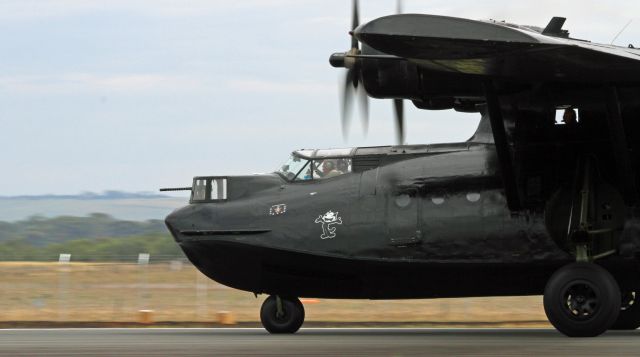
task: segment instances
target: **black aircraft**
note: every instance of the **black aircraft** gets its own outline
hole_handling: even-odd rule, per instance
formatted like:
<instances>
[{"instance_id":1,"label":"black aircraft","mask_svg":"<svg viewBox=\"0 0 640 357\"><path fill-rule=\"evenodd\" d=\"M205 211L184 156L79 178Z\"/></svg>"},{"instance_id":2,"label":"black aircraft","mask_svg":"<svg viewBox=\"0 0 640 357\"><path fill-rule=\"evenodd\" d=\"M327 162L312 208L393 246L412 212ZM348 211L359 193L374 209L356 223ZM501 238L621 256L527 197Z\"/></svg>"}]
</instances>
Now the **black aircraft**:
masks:
<instances>
[{"instance_id":1,"label":"black aircraft","mask_svg":"<svg viewBox=\"0 0 640 357\"><path fill-rule=\"evenodd\" d=\"M463 143L296 151L276 173L262 175L195 177L189 205L168 215L165 223L189 259L207 276L230 287L268 296L259 312L265 329L273 333L294 333L304 322L304 309L298 297L345 299L407 299L461 297L544 295L544 308L551 323L567 336L596 336L610 329L637 329L640 320L640 210L638 173L640 169L640 50L573 39L563 27L565 18L554 18L546 28L430 15L404 14L382 17L360 26L355 2L351 50L330 56L331 65L347 69L344 106L347 110L353 97L351 86L374 98L394 99L400 144L403 136L403 100L411 100L416 107L427 110L451 109L480 113L482 118L475 136ZM563 113L563 123L556 122L556 112Z\"/></svg>"}]
</instances>

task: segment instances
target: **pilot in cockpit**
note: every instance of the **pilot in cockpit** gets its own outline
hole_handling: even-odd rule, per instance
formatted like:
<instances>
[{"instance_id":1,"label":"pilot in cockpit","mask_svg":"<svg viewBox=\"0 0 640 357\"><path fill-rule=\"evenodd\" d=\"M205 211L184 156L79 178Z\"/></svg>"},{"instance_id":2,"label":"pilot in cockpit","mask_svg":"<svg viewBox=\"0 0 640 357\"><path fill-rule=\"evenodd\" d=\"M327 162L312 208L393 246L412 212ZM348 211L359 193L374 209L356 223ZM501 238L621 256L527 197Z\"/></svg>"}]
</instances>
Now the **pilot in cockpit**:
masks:
<instances>
[{"instance_id":1,"label":"pilot in cockpit","mask_svg":"<svg viewBox=\"0 0 640 357\"><path fill-rule=\"evenodd\" d=\"M344 173L336 169L336 165L334 161L335 160L328 160L328 159L323 161L321 166L321 170L315 170L319 177L323 179L339 176L343 174Z\"/></svg>"}]
</instances>

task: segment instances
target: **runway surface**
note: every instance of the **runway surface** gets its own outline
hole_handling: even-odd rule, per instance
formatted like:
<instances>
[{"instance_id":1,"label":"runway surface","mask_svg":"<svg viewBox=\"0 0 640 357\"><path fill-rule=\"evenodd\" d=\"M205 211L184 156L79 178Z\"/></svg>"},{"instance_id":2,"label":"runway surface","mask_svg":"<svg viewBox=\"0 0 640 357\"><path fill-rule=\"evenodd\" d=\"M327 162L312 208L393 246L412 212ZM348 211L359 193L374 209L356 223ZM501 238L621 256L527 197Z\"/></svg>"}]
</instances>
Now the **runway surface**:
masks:
<instances>
[{"instance_id":1,"label":"runway surface","mask_svg":"<svg viewBox=\"0 0 640 357\"><path fill-rule=\"evenodd\" d=\"M583 339L566 338L553 330L509 329L304 329L295 335L271 335L260 329L32 329L28 330L0 330L0 355L67 356L79 355L106 356L147 356L151 355L174 356L198 356L202 355L229 356L263 355L274 356L290 355L303 356L318 355L357 356L465 355L484 356L545 355L549 356L564 355L598 356L609 355L640 355L640 332L611 332L597 338Z\"/></svg>"}]
</instances>

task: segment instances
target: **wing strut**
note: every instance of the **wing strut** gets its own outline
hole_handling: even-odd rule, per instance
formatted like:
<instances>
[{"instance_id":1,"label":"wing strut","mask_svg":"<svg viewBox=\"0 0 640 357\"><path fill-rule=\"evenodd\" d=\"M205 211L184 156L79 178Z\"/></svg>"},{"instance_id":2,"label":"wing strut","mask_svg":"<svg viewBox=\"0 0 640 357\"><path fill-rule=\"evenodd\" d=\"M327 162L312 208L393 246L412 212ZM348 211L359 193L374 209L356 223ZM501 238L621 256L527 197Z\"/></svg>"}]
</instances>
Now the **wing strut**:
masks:
<instances>
[{"instance_id":1,"label":"wing strut","mask_svg":"<svg viewBox=\"0 0 640 357\"><path fill-rule=\"evenodd\" d=\"M495 142L498 159L500 163L501 172L505 188L508 206L511 211L519 211L521 207L511 153L510 152L501 108L499 100L494 84L490 81L485 81L484 87L491 126Z\"/></svg>"},{"instance_id":2,"label":"wing strut","mask_svg":"<svg viewBox=\"0 0 640 357\"><path fill-rule=\"evenodd\" d=\"M623 195L627 204L632 204L637 203L638 196L635 181L635 173L631 163L631 159L626 137L623 120L618 88L614 86L606 87L607 109L607 114L609 125L609 130L619 183L621 186Z\"/></svg>"}]
</instances>

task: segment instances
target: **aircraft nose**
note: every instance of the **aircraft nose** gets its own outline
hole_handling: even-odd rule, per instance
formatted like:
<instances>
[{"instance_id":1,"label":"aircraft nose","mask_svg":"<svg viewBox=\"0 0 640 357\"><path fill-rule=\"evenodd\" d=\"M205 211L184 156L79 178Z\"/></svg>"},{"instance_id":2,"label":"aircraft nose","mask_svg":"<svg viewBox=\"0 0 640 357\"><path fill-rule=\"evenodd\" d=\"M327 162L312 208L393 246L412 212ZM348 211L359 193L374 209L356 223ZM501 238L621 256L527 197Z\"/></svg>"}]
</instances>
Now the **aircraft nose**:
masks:
<instances>
[{"instance_id":1,"label":"aircraft nose","mask_svg":"<svg viewBox=\"0 0 640 357\"><path fill-rule=\"evenodd\" d=\"M165 218L165 224L168 229L176 242L180 242L181 241L178 228L179 224L181 220L182 216L180 213L181 209L177 209L179 210L176 210L170 214Z\"/></svg>"}]
</instances>

